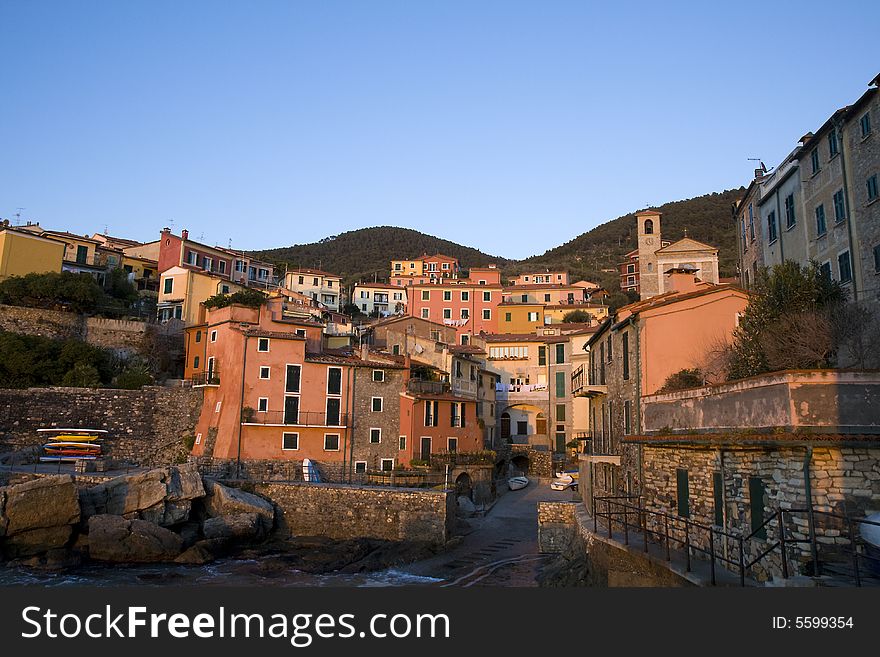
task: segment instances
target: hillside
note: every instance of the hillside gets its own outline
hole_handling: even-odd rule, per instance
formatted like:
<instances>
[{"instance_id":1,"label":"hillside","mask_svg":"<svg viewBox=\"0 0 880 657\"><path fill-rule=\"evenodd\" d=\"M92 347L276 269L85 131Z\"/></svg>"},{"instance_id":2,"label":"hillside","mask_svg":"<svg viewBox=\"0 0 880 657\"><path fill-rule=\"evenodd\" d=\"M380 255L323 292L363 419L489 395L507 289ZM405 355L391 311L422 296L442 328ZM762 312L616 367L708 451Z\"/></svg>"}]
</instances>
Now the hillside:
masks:
<instances>
[{"instance_id":1,"label":"hillside","mask_svg":"<svg viewBox=\"0 0 880 657\"><path fill-rule=\"evenodd\" d=\"M563 268L570 270L575 280L581 277L618 288L616 274L603 273L602 269L612 268L622 261L624 255L636 247L636 220L633 212L602 224L558 247L516 263L510 270L515 272L536 267ZM663 213L661 230L663 239L674 241L683 237L686 229L688 236L719 248L719 264L721 277L736 276L737 258L736 230L731 215L731 206L743 193L742 189L709 194L695 198L667 203L655 208Z\"/></svg>"},{"instance_id":2,"label":"hillside","mask_svg":"<svg viewBox=\"0 0 880 657\"><path fill-rule=\"evenodd\" d=\"M477 249L425 234L412 229L383 226L350 231L309 244L297 245L261 251L257 255L281 266L320 268L341 275L348 286L357 281L387 278L390 260L439 253L457 257L465 269L494 262L508 275L535 268L568 269L574 280L585 279L598 282L612 290L618 289L616 266L636 245L634 212L604 223L558 247L520 261L489 255ZM663 239L674 241L684 236L685 230L690 237L719 248L720 272L722 277L735 276L737 259L736 231L731 216L731 206L743 193L742 188L664 204L656 208L663 213L661 230ZM613 267L615 272L602 272Z\"/></svg>"},{"instance_id":3,"label":"hillside","mask_svg":"<svg viewBox=\"0 0 880 657\"><path fill-rule=\"evenodd\" d=\"M441 253L456 257L464 268L494 263L503 268L511 263L506 259L486 254L476 249L422 233L412 229L384 226L356 230L325 238L318 242L260 251L259 256L277 264L287 264L292 267L315 267L341 275L346 285L362 280L372 280L375 274L380 278L388 278L390 260L417 257L425 253L432 254Z\"/></svg>"}]
</instances>

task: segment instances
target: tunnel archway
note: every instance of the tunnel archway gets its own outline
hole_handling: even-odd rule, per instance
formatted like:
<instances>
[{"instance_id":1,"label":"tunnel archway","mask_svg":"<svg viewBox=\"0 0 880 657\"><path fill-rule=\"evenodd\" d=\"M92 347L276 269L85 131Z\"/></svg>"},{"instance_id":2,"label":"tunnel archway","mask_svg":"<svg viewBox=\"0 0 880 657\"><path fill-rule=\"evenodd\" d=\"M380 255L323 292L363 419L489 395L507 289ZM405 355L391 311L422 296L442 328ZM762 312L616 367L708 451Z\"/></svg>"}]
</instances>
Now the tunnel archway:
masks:
<instances>
[{"instance_id":1,"label":"tunnel archway","mask_svg":"<svg viewBox=\"0 0 880 657\"><path fill-rule=\"evenodd\" d=\"M528 475L530 467L530 460L525 454L519 454L512 457L510 463L512 467L516 472L512 474Z\"/></svg>"},{"instance_id":2,"label":"tunnel archway","mask_svg":"<svg viewBox=\"0 0 880 657\"><path fill-rule=\"evenodd\" d=\"M455 479L455 491L456 497L464 496L470 498L472 497L472 481L470 476L466 473L462 473Z\"/></svg>"}]
</instances>

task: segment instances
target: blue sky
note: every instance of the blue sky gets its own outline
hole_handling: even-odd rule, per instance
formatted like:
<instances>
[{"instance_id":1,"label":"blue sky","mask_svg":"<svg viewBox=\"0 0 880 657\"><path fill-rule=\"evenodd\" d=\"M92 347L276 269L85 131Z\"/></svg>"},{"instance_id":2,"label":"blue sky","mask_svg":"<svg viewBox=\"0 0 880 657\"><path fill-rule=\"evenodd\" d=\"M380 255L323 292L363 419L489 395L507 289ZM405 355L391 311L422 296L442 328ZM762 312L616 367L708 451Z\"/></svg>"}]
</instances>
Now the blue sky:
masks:
<instances>
[{"instance_id":1,"label":"blue sky","mask_svg":"<svg viewBox=\"0 0 880 657\"><path fill-rule=\"evenodd\" d=\"M51 228L153 239L166 224L210 243L253 249L309 242L350 229L378 225L407 226L508 257L526 257L563 243L604 221L641 207L748 184L754 164L746 158L762 157L769 167L780 161L806 131L817 128L834 109L856 99L880 70L879 7L873 2L714 2L412 1L90 1L0 0L0 217L36 220Z\"/></svg>"}]
</instances>

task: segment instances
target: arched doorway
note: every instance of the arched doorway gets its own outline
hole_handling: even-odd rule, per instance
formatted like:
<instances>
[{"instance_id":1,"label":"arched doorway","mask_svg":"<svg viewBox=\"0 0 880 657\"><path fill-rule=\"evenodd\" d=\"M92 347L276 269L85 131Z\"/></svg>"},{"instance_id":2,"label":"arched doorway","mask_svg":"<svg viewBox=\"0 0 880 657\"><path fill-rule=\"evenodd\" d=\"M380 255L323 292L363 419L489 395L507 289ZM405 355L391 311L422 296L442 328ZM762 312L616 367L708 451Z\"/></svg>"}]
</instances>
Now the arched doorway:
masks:
<instances>
[{"instance_id":1,"label":"arched doorway","mask_svg":"<svg viewBox=\"0 0 880 657\"><path fill-rule=\"evenodd\" d=\"M501 439L505 441L510 438L511 433L511 421L509 413L506 412L501 415L501 424L500 428L501 434Z\"/></svg>"},{"instance_id":2,"label":"arched doorway","mask_svg":"<svg viewBox=\"0 0 880 657\"><path fill-rule=\"evenodd\" d=\"M456 497L464 496L470 498L472 495L472 484L470 476L466 473L462 473L455 479L455 491Z\"/></svg>"},{"instance_id":3,"label":"arched doorway","mask_svg":"<svg viewBox=\"0 0 880 657\"><path fill-rule=\"evenodd\" d=\"M514 471L512 474L522 473L522 475L527 475L529 471L530 462L527 456L519 454L512 457L510 462L511 466Z\"/></svg>"}]
</instances>

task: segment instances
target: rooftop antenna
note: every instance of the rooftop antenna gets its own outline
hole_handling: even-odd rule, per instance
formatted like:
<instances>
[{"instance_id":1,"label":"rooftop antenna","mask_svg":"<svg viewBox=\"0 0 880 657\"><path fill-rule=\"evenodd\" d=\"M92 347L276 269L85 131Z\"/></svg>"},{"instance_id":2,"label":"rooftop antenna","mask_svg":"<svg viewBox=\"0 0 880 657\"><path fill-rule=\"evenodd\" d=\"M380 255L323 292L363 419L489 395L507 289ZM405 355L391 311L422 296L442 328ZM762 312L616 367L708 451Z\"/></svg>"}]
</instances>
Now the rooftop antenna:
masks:
<instances>
[{"instance_id":1,"label":"rooftop antenna","mask_svg":"<svg viewBox=\"0 0 880 657\"><path fill-rule=\"evenodd\" d=\"M104 235L107 236L109 232L109 228L108 224L105 224Z\"/></svg>"},{"instance_id":2,"label":"rooftop antenna","mask_svg":"<svg viewBox=\"0 0 880 657\"><path fill-rule=\"evenodd\" d=\"M766 174L768 170L766 166L761 159L762 158L747 158L748 161L752 161L757 162L759 163L759 167L764 174ZM757 172L757 167L756 170Z\"/></svg>"},{"instance_id":3,"label":"rooftop antenna","mask_svg":"<svg viewBox=\"0 0 880 657\"><path fill-rule=\"evenodd\" d=\"M25 209L27 209L23 207L18 207L15 214L16 218L16 224L20 226L21 220L21 211Z\"/></svg>"},{"instance_id":4,"label":"rooftop antenna","mask_svg":"<svg viewBox=\"0 0 880 657\"><path fill-rule=\"evenodd\" d=\"M204 232L201 232L200 235L199 240L200 242L204 242Z\"/></svg>"}]
</instances>

